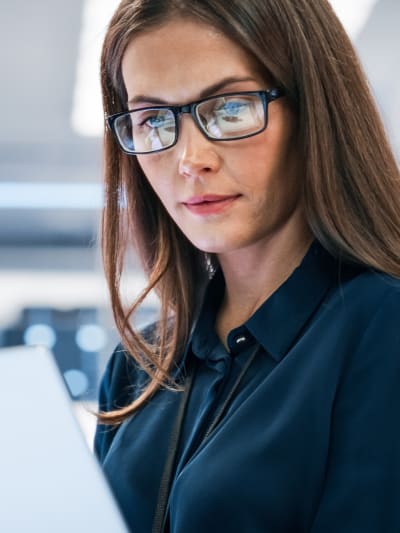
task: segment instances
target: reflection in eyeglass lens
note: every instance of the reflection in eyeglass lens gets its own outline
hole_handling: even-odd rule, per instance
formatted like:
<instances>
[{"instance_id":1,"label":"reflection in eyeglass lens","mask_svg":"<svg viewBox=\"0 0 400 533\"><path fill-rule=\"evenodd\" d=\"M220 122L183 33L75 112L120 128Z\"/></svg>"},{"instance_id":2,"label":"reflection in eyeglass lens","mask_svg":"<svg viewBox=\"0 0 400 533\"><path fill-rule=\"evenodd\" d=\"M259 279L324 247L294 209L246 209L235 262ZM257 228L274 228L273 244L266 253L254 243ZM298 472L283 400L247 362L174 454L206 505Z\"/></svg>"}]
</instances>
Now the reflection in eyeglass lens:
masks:
<instances>
[{"instance_id":1,"label":"reflection in eyeglass lens","mask_svg":"<svg viewBox=\"0 0 400 533\"><path fill-rule=\"evenodd\" d=\"M173 112L169 110L154 110L139 111L131 114L133 143L136 151L149 151L158 150L173 143L175 138L175 118Z\"/></svg>"},{"instance_id":2,"label":"reflection in eyeglass lens","mask_svg":"<svg viewBox=\"0 0 400 533\"><path fill-rule=\"evenodd\" d=\"M207 132L211 135L217 138L229 138L230 136L245 135L254 131L262 127L264 118L263 104L259 97L251 96L252 97L233 96L214 100L210 100L200 105L198 111L198 115Z\"/></svg>"}]
</instances>

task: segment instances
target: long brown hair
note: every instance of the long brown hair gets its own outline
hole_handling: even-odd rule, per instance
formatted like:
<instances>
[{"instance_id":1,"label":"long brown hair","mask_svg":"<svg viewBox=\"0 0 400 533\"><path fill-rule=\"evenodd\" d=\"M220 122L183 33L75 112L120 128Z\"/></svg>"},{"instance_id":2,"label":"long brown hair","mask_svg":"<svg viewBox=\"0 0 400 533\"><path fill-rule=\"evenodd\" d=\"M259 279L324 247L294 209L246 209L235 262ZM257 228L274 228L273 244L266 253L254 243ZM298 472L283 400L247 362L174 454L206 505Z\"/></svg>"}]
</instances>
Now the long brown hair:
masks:
<instances>
[{"instance_id":1,"label":"long brown hair","mask_svg":"<svg viewBox=\"0 0 400 533\"><path fill-rule=\"evenodd\" d=\"M299 127L298 140L304 163L303 195L308 223L316 238L334 255L400 277L400 185L398 168L352 44L327 0L156 0L123 0L110 23L103 47L101 70L104 110L109 115L126 109L126 93L121 73L121 61L127 45L132 38L175 17L190 18L213 26L238 43L257 60L269 77L282 86L297 115ZM98 415L102 423L118 423L133 413L162 386L175 387L171 376L188 337L195 310L199 303L200 288L206 280L213 260L190 243L173 222L149 185L134 156L122 154L107 128L105 134L105 169L106 201L102 225L104 262L115 320L125 348L149 376L148 384L139 397L125 408ZM126 309L121 301L120 286L126 252L131 244L135 246L148 278L148 285L132 305ZM157 334L150 343L132 327L130 319L152 289L157 290L161 305Z\"/></svg>"}]
</instances>

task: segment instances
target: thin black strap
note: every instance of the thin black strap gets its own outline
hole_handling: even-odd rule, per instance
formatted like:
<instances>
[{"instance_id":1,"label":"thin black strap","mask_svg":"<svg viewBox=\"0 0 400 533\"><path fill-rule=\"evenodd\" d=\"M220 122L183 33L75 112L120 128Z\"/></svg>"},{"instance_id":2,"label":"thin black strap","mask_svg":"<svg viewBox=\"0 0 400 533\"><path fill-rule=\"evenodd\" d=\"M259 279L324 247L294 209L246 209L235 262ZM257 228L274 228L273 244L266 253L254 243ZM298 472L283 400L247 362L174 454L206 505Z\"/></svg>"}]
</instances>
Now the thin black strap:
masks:
<instances>
[{"instance_id":1,"label":"thin black strap","mask_svg":"<svg viewBox=\"0 0 400 533\"><path fill-rule=\"evenodd\" d=\"M195 366L192 365L188 375L184 392L181 401L179 405L178 412L173 429L171 434L167 457L160 486L156 510L153 522L152 533L164 533L167 529L169 510L169 495L175 461L178 448L179 439L187 406L195 372ZM245 374L258 353L261 346L257 345L248 358L230 391L226 399L216 413L199 445L201 445L209 437L223 417L227 409Z\"/></svg>"},{"instance_id":2,"label":"thin black strap","mask_svg":"<svg viewBox=\"0 0 400 533\"><path fill-rule=\"evenodd\" d=\"M258 343L253 351L249 356L246 362L237 378L224 402L216 413L207 430L202 440L202 443L207 439L214 430L218 424L221 420L232 399L234 394L248 369L253 361L259 350L259 346Z\"/></svg>"},{"instance_id":3,"label":"thin black strap","mask_svg":"<svg viewBox=\"0 0 400 533\"><path fill-rule=\"evenodd\" d=\"M186 381L184 390L179 404L176 419L170 437L166 460L163 473L160 484L156 509L153 521L152 529L152 533L162 533L164 530L164 526L167 504L177 452L178 450L179 439L192 385L195 370L195 366L192 364L189 370Z\"/></svg>"}]
</instances>

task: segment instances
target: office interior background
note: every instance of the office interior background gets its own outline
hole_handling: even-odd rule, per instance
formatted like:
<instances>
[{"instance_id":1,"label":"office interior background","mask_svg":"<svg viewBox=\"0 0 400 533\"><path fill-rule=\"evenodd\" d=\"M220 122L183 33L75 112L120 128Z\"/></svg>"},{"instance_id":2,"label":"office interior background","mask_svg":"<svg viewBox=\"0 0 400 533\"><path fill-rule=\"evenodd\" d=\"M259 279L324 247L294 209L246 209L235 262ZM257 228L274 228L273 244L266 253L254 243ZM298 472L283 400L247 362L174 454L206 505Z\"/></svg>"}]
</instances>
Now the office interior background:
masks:
<instances>
[{"instance_id":1,"label":"office interior background","mask_svg":"<svg viewBox=\"0 0 400 533\"><path fill-rule=\"evenodd\" d=\"M1 45L0 50L0 302L0 345L45 344L53 350L60 370L66 381L80 421L90 443L95 419L86 413L85 406L95 404L98 382L106 361L118 339L109 311L108 294L102 271L98 242L98 230L103 199L102 184L102 141L103 117L98 76L100 47L105 28L118 2L114 0L39 0L35 2L0 0L1 11L0 24ZM393 146L398 157L400 153L400 43L398 29L400 21L400 0L333 0L332 4L349 32L360 55L381 111ZM134 259L124 287L128 298L137 294L144 285L144 276ZM144 323L156 315L157 299L150 298L137 320ZM34 376L39 385L41 376Z\"/></svg>"}]
</instances>

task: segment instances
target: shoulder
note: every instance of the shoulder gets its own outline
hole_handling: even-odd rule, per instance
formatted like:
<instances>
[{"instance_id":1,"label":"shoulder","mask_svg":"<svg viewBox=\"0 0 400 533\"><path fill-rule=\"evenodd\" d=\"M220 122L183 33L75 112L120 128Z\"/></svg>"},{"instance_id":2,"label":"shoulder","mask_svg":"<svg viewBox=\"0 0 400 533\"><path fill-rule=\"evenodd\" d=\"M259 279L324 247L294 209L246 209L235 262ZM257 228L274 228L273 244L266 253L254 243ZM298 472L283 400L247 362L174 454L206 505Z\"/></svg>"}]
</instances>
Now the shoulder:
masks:
<instances>
[{"instance_id":1,"label":"shoulder","mask_svg":"<svg viewBox=\"0 0 400 533\"><path fill-rule=\"evenodd\" d=\"M146 374L124 346L120 343L116 347L110 357L103 375L100 386L99 399L99 411L108 411L126 406L134 400L140 393L148 378ZM140 332L146 342L153 343L156 339L157 323L152 323L146 327Z\"/></svg>"},{"instance_id":2,"label":"shoulder","mask_svg":"<svg viewBox=\"0 0 400 533\"><path fill-rule=\"evenodd\" d=\"M147 374L143 371L135 360L123 346L119 343L111 355L101 380L98 398L98 408L100 412L104 412L118 409L127 406L139 396L148 379ZM94 450L100 462L104 462L106 456L119 427L118 425L108 427L98 424L96 430L94 441ZM142 336L149 342L155 341L156 337L157 324L155 323L150 325L141 331Z\"/></svg>"},{"instance_id":3,"label":"shoulder","mask_svg":"<svg viewBox=\"0 0 400 533\"><path fill-rule=\"evenodd\" d=\"M336 316L337 321L341 324L340 333L347 348L347 371L353 368L358 380L362 381L361 377L371 379L378 379L379 374L387 379L390 373L398 381L400 369L400 280L383 273L370 270L365 270L339 284L334 292L330 302L336 301L336 305L332 305L331 312L331 317Z\"/></svg>"},{"instance_id":4,"label":"shoulder","mask_svg":"<svg viewBox=\"0 0 400 533\"><path fill-rule=\"evenodd\" d=\"M357 291L361 294L375 296L386 296L390 294L396 295L400 295L400 278L396 278L388 274L371 269L363 268L344 268L343 271L344 286L349 279L348 284L351 290ZM350 273L346 274L346 269Z\"/></svg>"},{"instance_id":5,"label":"shoulder","mask_svg":"<svg viewBox=\"0 0 400 533\"><path fill-rule=\"evenodd\" d=\"M367 310L369 317L362 338L364 345L374 347L381 357L384 357L384 353L391 353L396 356L396 360L400 363L400 280L385 274L374 272L370 272L358 281L362 289L362 296L358 304L359 308L363 306Z\"/></svg>"},{"instance_id":6,"label":"shoulder","mask_svg":"<svg viewBox=\"0 0 400 533\"><path fill-rule=\"evenodd\" d=\"M362 276L355 285L354 297L356 297L357 288L359 293L358 301L356 300L355 304L358 309L359 315L363 312L367 315L368 319L365 324L365 328L361 339L365 346L375 347L379 353L386 351L395 351L398 359L400 362L400 280L385 274L374 272L370 272Z\"/></svg>"},{"instance_id":7,"label":"shoulder","mask_svg":"<svg viewBox=\"0 0 400 533\"><path fill-rule=\"evenodd\" d=\"M348 318L360 319L365 325L374 320L385 317L389 320L400 320L400 279L396 278L384 273L375 271L371 269L353 268L345 268L338 273L337 282L334 286L329 299L329 303L337 305L343 314L348 314Z\"/></svg>"},{"instance_id":8,"label":"shoulder","mask_svg":"<svg viewBox=\"0 0 400 533\"><path fill-rule=\"evenodd\" d=\"M400 363L400 280L385 274L371 270L359 268L355 269L344 267L341 271L322 304L314 324L315 328L320 326L320 333L327 343L333 343L337 352L334 357L336 361L341 361L345 369L355 365L365 369L369 368L373 374L375 366L381 366L383 372L397 367Z\"/></svg>"}]
</instances>

